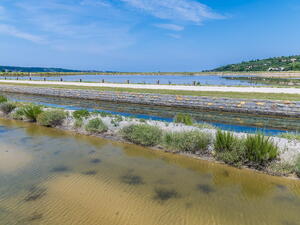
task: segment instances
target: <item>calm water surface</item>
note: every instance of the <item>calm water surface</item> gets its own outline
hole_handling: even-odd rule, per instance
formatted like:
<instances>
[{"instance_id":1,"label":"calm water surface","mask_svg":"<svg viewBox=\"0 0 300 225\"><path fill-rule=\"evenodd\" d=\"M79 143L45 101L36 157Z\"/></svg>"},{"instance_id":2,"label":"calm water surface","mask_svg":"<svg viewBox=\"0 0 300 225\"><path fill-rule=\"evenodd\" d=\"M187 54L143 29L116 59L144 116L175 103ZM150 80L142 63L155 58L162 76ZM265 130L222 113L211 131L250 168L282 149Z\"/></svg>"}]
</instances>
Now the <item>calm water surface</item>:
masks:
<instances>
[{"instance_id":1,"label":"calm water surface","mask_svg":"<svg viewBox=\"0 0 300 225\"><path fill-rule=\"evenodd\" d=\"M105 82L120 83L125 83L128 79L132 83L138 83L155 84L159 80L161 84L169 84L170 81L173 84L193 84L194 81L199 82L203 85L236 85L257 86L261 86L261 84L255 84L248 81L242 80L231 80L225 79L221 76L210 75L202 76L190 76L158 75L72 75L70 76L64 76L62 77L64 81L79 81L81 78L83 82L84 81L101 82L104 78ZM56 81L61 79L61 77L55 76L53 77L46 77L47 80L56 80ZM32 80L43 80L45 77L41 77L35 76L37 77L32 77ZM29 77L19 77L19 79L29 79ZM11 77L8 79L15 79L18 77Z\"/></svg>"},{"instance_id":2,"label":"calm water surface","mask_svg":"<svg viewBox=\"0 0 300 225\"><path fill-rule=\"evenodd\" d=\"M133 145L116 143L93 137L88 137L37 126L33 124L0 120L0 225L33 225L37 224L50 225L62 224L69 225L202 225L298 225L300 221L300 181L292 180L259 174L248 170L240 170L212 163L154 151Z\"/></svg>"}]
</instances>

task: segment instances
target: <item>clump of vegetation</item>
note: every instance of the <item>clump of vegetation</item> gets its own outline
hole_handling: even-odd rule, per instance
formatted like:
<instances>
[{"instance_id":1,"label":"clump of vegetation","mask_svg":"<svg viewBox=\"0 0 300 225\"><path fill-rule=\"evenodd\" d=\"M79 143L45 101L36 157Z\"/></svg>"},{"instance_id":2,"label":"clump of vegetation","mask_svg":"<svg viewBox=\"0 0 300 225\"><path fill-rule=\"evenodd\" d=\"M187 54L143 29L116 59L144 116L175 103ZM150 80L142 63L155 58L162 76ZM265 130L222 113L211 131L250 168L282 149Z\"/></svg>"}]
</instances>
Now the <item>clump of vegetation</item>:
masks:
<instances>
[{"instance_id":1,"label":"clump of vegetation","mask_svg":"<svg viewBox=\"0 0 300 225\"><path fill-rule=\"evenodd\" d=\"M43 126L52 127L58 126L62 124L67 115L66 112L65 112L61 110L48 110L50 111L45 111L39 114L39 115L37 118L38 125L39 124Z\"/></svg>"},{"instance_id":2,"label":"clump of vegetation","mask_svg":"<svg viewBox=\"0 0 300 225\"><path fill-rule=\"evenodd\" d=\"M296 175L300 178L300 156L299 156L296 161L295 166L295 171Z\"/></svg>"},{"instance_id":3,"label":"clump of vegetation","mask_svg":"<svg viewBox=\"0 0 300 225\"><path fill-rule=\"evenodd\" d=\"M25 116L24 115L23 109L22 108L18 108L12 115L12 118L16 120L23 120Z\"/></svg>"},{"instance_id":4,"label":"clump of vegetation","mask_svg":"<svg viewBox=\"0 0 300 225\"><path fill-rule=\"evenodd\" d=\"M164 135L163 140L163 144L169 149L181 151L186 151L195 153L197 151L203 151L207 150L209 145L211 142L211 136L202 132L196 131L188 131L186 132L169 132Z\"/></svg>"},{"instance_id":5,"label":"clump of vegetation","mask_svg":"<svg viewBox=\"0 0 300 225\"><path fill-rule=\"evenodd\" d=\"M153 146L158 145L161 141L162 134L162 130L158 127L145 124L140 124L136 125L131 125L126 127L121 130L121 134L123 138L136 144L139 144L145 146Z\"/></svg>"},{"instance_id":6,"label":"clump of vegetation","mask_svg":"<svg viewBox=\"0 0 300 225\"><path fill-rule=\"evenodd\" d=\"M20 110L24 111L23 112L22 114L29 120L33 122L36 122L38 115L42 113L43 111L42 106L31 104L29 105L23 106Z\"/></svg>"},{"instance_id":7,"label":"clump of vegetation","mask_svg":"<svg viewBox=\"0 0 300 225\"><path fill-rule=\"evenodd\" d=\"M295 140L300 141L300 134L298 133L285 133L280 135L281 138L285 138L291 140Z\"/></svg>"},{"instance_id":8,"label":"clump of vegetation","mask_svg":"<svg viewBox=\"0 0 300 225\"><path fill-rule=\"evenodd\" d=\"M232 151L238 148L240 148L241 140L234 136L234 134L230 132L218 130L216 134L216 136L214 146L215 150L219 152L230 151Z\"/></svg>"},{"instance_id":9,"label":"clump of vegetation","mask_svg":"<svg viewBox=\"0 0 300 225\"><path fill-rule=\"evenodd\" d=\"M11 113L16 107L16 104L11 102L5 102L0 105L0 109L3 113L7 115Z\"/></svg>"},{"instance_id":10,"label":"clump of vegetation","mask_svg":"<svg viewBox=\"0 0 300 225\"><path fill-rule=\"evenodd\" d=\"M174 119L174 122L177 123L181 123L187 125L193 125L193 121L192 117L188 114L187 114L180 113L176 115Z\"/></svg>"},{"instance_id":11,"label":"clump of vegetation","mask_svg":"<svg viewBox=\"0 0 300 225\"><path fill-rule=\"evenodd\" d=\"M4 96L0 96L0 103L3 103L8 101L8 99Z\"/></svg>"},{"instance_id":12,"label":"clump of vegetation","mask_svg":"<svg viewBox=\"0 0 300 225\"><path fill-rule=\"evenodd\" d=\"M81 128L83 125L83 120L81 119L75 119L74 126L74 128Z\"/></svg>"},{"instance_id":13,"label":"clump of vegetation","mask_svg":"<svg viewBox=\"0 0 300 225\"><path fill-rule=\"evenodd\" d=\"M115 126L116 127L118 127L120 122L124 121L123 120L123 117L119 115L117 115L111 120L111 124Z\"/></svg>"},{"instance_id":14,"label":"clump of vegetation","mask_svg":"<svg viewBox=\"0 0 300 225\"><path fill-rule=\"evenodd\" d=\"M202 129L215 129L217 128L213 125L206 123L201 123L197 124L194 124L195 127Z\"/></svg>"},{"instance_id":15,"label":"clump of vegetation","mask_svg":"<svg viewBox=\"0 0 300 225\"><path fill-rule=\"evenodd\" d=\"M87 124L85 128L86 130L87 131L91 133L102 133L107 131L108 129L107 127L100 118L97 118L90 120Z\"/></svg>"},{"instance_id":16,"label":"clump of vegetation","mask_svg":"<svg viewBox=\"0 0 300 225\"><path fill-rule=\"evenodd\" d=\"M268 166L268 170L269 170L273 173L280 175L287 175L292 173L295 172L295 166L296 165L285 162L279 162L275 161L269 164L271 165Z\"/></svg>"},{"instance_id":17,"label":"clump of vegetation","mask_svg":"<svg viewBox=\"0 0 300 225\"><path fill-rule=\"evenodd\" d=\"M83 110L77 110L72 113L74 114L72 114L75 119L79 119L88 118L90 116L90 112L87 110L81 109Z\"/></svg>"},{"instance_id":18,"label":"clump of vegetation","mask_svg":"<svg viewBox=\"0 0 300 225\"><path fill-rule=\"evenodd\" d=\"M271 141L269 137L265 137L265 136L259 133L260 134L252 135L248 135L245 141L245 151L246 157L248 161L256 163L260 165L263 165L268 162L272 160L276 159L279 154L278 146L277 146Z\"/></svg>"},{"instance_id":19,"label":"clump of vegetation","mask_svg":"<svg viewBox=\"0 0 300 225\"><path fill-rule=\"evenodd\" d=\"M217 132L215 141L214 146L216 153L216 158L223 161L228 164L232 165L239 166L244 162L245 155L244 140L240 139L236 137L230 132L226 132L219 130Z\"/></svg>"}]
</instances>

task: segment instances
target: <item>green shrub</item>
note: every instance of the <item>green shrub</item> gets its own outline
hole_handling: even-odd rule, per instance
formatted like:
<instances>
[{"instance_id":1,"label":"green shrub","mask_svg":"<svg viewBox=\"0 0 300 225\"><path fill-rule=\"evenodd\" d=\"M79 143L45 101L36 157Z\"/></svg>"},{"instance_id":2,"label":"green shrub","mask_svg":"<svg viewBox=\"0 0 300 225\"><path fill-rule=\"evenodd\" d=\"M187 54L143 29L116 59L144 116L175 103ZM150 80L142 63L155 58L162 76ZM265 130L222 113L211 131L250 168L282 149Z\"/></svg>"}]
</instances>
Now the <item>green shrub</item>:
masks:
<instances>
[{"instance_id":1,"label":"green shrub","mask_svg":"<svg viewBox=\"0 0 300 225\"><path fill-rule=\"evenodd\" d=\"M83 119L79 118L80 119L75 119L74 126L76 128L81 128L83 125Z\"/></svg>"},{"instance_id":2,"label":"green shrub","mask_svg":"<svg viewBox=\"0 0 300 225\"><path fill-rule=\"evenodd\" d=\"M86 126L86 128L85 126L86 131L93 133L102 133L107 131L108 129L107 127L100 118L97 118L90 120Z\"/></svg>"},{"instance_id":3,"label":"green shrub","mask_svg":"<svg viewBox=\"0 0 300 225\"><path fill-rule=\"evenodd\" d=\"M165 146L169 149L181 151L188 151L190 152L203 151L207 150L209 145L211 142L211 136L205 133L197 131L188 131L186 132L170 132L165 134L163 138L163 142Z\"/></svg>"},{"instance_id":4,"label":"green shrub","mask_svg":"<svg viewBox=\"0 0 300 225\"><path fill-rule=\"evenodd\" d=\"M297 131L296 133L285 133L280 135L279 137L284 138L291 140L295 140L300 141L300 135Z\"/></svg>"},{"instance_id":5,"label":"green shrub","mask_svg":"<svg viewBox=\"0 0 300 225\"><path fill-rule=\"evenodd\" d=\"M90 112L86 110L82 109L84 110L77 110L72 113L74 114L72 114L75 119L79 119L88 118L90 116Z\"/></svg>"},{"instance_id":6,"label":"green shrub","mask_svg":"<svg viewBox=\"0 0 300 225\"><path fill-rule=\"evenodd\" d=\"M215 138L214 148L216 152L216 158L228 164L236 166L241 166L244 161L245 156L244 141L243 139L240 139L234 136L233 133L224 131L218 130L216 134L216 140Z\"/></svg>"},{"instance_id":7,"label":"green shrub","mask_svg":"<svg viewBox=\"0 0 300 225\"><path fill-rule=\"evenodd\" d=\"M295 171L296 175L300 178L300 156L299 156L296 161L295 167Z\"/></svg>"},{"instance_id":8,"label":"green shrub","mask_svg":"<svg viewBox=\"0 0 300 225\"><path fill-rule=\"evenodd\" d=\"M23 120L24 118L24 113L22 108L17 109L12 115L12 118L16 120Z\"/></svg>"},{"instance_id":9,"label":"green shrub","mask_svg":"<svg viewBox=\"0 0 300 225\"><path fill-rule=\"evenodd\" d=\"M139 144L145 146L154 146L159 144L161 140L162 134L162 130L158 127L145 124L140 124L138 125L131 125L126 127L121 130L121 135L127 140L132 142L136 144Z\"/></svg>"},{"instance_id":10,"label":"green shrub","mask_svg":"<svg viewBox=\"0 0 300 225\"><path fill-rule=\"evenodd\" d=\"M8 101L8 99L4 96L0 96L0 103L3 103Z\"/></svg>"},{"instance_id":11,"label":"green shrub","mask_svg":"<svg viewBox=\"0 0 300 225\"><path fill-rule=\"evenodd\" d=\"M7 102L3 102L5 103L1 103L0 108L1 111L5 114L10 114L16 107L15 103Z\"/></svg>"},{"instance_id":12,"label":"green shrub","mask_svg":"<svg viewBox=\"0 0 300 225\"><path fill-rule=\"evenodd\" d=\"M65 112L61 110L48 110L50 111L45 111L38 115L37 120L38 124L39 124L43 126L52 127L58 126L62 124L64 119L65 119L67 115L66 112Z\"/></svg>"},{"instance_id":13,"label":"green shrub","mask_svg":"<svg viewBox=\"0 0 300 225\"><path fill-rule=\"evenodd\" d=\"M237 150L242 148L242 140L235 137L233 133L224 131L218 130L216 134L216 136L214 144L214 149L218 152L225 152Z\"/></svg>"},{"instance_id":14,"label":"green shrub","mask_svg":"<svg viewBox=\"0 0 300 225\"><path fill-rule=\"evenodd\" d=\"M23 113L24 116L29 120L33 122L35 122L37 119L38 115L42 113L43 112L42 107L42 106L31 104L29 105L27 105L22 107Z\"/></svg>"},{"instance_id":15,"label":"green shrub","mask_svg":"<svg viewBox=\"0 0 300 225\"><path fill-rule=\"evenodd\" d=\"M193 125L193 121L192 117L188 114L187 114L180 113L176 115L174 119L174 122L177 123L181 123L187 125Z\"/></svg>"},{"instance_id":16,"label":"green shrub","mask_svg":"<svg viewBox=\"0 0 300 225\"><path fill-rule=\"evenodd\" d=\"M221 161L225 162L227 164L239 167L244 163L245 159L244 149L242 148L235 148L235 149L231 151L217 152L216 153L216 158Z\"/></svg>"},{"instance_id":17,"label":"green shrub","mask_svg":"<svg viewBox=\"0 0 300 225\"><path fill-rule=\"evenodd\" d=\"M271 141L269 137L265 137L265 136L261 134L258 134L254 135L248 135L245 141L245 151L247 160L251 162L257 163L262 165L263 164L276 158L278 158L277 157L279 153L278 146L277 146Z\"/></svg>"}]
</instances>

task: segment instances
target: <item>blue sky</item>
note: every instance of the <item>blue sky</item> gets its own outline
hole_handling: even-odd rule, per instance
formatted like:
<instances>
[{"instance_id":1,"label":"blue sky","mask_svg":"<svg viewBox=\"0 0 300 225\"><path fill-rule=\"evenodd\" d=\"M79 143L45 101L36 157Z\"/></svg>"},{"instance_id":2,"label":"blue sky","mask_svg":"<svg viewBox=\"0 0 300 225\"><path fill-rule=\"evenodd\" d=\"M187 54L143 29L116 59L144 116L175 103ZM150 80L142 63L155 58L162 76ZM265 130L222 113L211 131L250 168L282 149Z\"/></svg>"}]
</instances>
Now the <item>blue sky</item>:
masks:
<instances>
[{"instance_id":1,"label":"blue sky","mask_svg":"<svg viewBox=\"0 0 300 225\"><path fill-rule=\"evenodd\" d=\"M300 0L295 0L0 0L0 65L36 66L123 71L199 71L230 63L238 62L245 60L275 56L300 54Z\"/></svg>"}]
</instances>

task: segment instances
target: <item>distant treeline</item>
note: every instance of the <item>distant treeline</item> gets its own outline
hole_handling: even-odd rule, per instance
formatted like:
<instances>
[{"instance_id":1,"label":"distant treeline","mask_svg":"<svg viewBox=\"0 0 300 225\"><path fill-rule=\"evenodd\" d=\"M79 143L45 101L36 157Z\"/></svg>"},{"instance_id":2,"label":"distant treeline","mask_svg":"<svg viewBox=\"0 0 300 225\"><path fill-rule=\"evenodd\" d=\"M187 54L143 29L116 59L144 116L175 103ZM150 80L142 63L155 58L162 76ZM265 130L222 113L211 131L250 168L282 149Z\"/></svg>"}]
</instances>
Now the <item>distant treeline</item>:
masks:
<instances>
[{"instance_id":1,"label":"distant treeline","mask_svg":"<svg viewBox=\"0 0 300 225\"><path fill-rule=\"evenodd\" d=\"M265 59L261 59L253 60L236 64L232 64L224 66L208 71L209 72L221 72L226 71L241 72L245 72L266 71L300 71L300 55L295 55L297 56L287 56L277 57Z\"/></svg>"}]
</instances>

